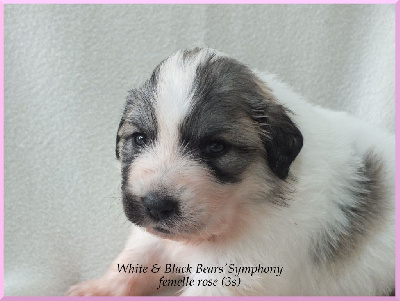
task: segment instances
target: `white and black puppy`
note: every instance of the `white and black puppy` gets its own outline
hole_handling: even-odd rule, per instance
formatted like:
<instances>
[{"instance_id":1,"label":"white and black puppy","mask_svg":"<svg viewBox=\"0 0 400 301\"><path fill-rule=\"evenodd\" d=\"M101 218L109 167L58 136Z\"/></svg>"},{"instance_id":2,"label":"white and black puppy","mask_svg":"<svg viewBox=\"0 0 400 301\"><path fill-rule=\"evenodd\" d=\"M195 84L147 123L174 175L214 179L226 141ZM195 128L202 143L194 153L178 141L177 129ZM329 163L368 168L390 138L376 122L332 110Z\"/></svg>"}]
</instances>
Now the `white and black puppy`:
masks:
<instances>
[{"instance_id":1,"label":"white and black puppy","mask_svg":"<svg viewBox=\"0 0 400 301\"><path fill-rule=\"evenodd\" d=\"M334 112L311 105L272 75L255 72L236 60L213 50L197 48L189 51L180 51L161 62L141 88L131 91L118 129L116 154L121 164L123 205L126 216L133 224L133 232L125 248L102 278L72 286L67 295L139 295L162 294L158 287L175 286L181 295L393 295L395 282L394 223L394 182L395 174L394 137L343 113ZM121 272L121 264L131 264L131 272ZM154 267L160 267L157 273L150 271ZM132 267L143 267L142 271Z\"/></svg>"}]
</instances>

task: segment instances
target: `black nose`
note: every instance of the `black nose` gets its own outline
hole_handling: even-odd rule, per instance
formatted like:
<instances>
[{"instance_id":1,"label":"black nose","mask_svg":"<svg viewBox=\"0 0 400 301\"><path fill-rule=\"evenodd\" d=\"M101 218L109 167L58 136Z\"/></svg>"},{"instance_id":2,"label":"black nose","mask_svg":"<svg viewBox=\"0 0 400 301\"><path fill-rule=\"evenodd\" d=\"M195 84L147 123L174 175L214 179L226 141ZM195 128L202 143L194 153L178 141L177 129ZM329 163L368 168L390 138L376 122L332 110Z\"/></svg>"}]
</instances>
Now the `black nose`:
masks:
<instances>
[{"instance_id":1,"label":"black nose","mask_svg":"<svg viewBox=\"0 0 400 301\"><path fill-rule=\"evenodd\" d=\"M163 220L171 216L176 213L178 208L177 203L173 198L167 197L163 197L153 194L149 194L142 198L142 203L146 210L146 214L154 220L159 221Z\"/></svg>"}]
</instances>

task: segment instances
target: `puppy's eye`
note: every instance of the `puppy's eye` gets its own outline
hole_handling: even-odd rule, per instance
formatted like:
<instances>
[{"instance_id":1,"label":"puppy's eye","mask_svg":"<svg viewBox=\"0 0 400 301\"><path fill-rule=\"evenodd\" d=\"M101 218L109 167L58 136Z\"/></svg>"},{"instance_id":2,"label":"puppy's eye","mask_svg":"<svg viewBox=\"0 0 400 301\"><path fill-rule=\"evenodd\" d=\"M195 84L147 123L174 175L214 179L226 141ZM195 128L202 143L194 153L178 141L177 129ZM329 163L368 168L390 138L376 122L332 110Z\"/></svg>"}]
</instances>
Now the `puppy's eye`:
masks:
<instances>
[{"instance_id":1,"label":"puppy's eye","mask_svg":"<svg viewBox=\"0 0 400 301\"><path fill-rule=\"evenodd\" d=\"M135 133L133 136L133 141L135 145L140 146L144 146L146 144L147 140L147 138L145 134L141 133Z\"/></svg>"},{"instance_id":2,"label":"puppy's eye","mask_svg":"<svg viewBox=\"0 0 400 301\"><path fill-rule=\"evenodd\" d=\"M213 141L206 145L204 149L206 155L215 157L224 154L227 148L227 146L224 142L217 140L219 141Z\"/></svg>"}]
</instances>

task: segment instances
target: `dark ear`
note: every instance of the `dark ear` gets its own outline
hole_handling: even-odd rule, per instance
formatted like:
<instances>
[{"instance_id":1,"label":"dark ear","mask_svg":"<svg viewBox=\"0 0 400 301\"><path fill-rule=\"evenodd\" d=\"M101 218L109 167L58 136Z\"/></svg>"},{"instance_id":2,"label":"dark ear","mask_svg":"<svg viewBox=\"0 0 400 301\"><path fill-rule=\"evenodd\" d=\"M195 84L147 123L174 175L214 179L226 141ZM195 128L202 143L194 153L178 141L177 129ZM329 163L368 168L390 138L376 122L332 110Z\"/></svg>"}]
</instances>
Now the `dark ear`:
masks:
<instances>
[{"instance_id":1,"label":"dark ear","mask_svg":"<svg viewBox=\"0 0 400 301\"><path fill-rule=\"evenodd\" d=\"M278 104L272 103L263 110L265 115L259 118L262 130L264 132L263 139L264 146L266 150L268 163L272 171L281 179L286 179L288 175L290 166L299 153L303 145L303 137L300 131L287 114L285 108Z\"/></svg>"},{"instance_id":2,"label":"dark ear","mask_svg":"<svg viewBox=\"0 0 400 301\"><path fill-rule=\"evenodd\" d=\"M116 157L119 161L120 157L120 149L121 133L120 131L122 126L124 122L124 121L122 118L121 121L120 121L117 133L116 140Z\"/></svg>"}]
</instances>

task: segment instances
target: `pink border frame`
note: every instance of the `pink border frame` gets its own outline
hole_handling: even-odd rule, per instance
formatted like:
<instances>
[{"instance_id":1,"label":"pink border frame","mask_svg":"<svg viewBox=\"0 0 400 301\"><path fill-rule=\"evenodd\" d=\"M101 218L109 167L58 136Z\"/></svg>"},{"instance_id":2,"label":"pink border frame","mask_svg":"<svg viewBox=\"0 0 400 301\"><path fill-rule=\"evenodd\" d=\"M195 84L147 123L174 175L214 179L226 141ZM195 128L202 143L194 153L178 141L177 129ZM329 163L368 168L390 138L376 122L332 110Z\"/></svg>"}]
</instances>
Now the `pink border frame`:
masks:
<instances>
[{"instance_id":1,"label":"pink border frame","mask_svg":"<svg viewBox=\"0 0 400 301\"><path fill-rule=\"evenodd\" d=\"M18 4L395 4L395 13L396 17L395 26L396 39L395 44L396 71L395 78L395 104L396 122L395 126L396 138L396 180L395 182L396 202L397 203L400 193L400 179L398 172L400 169L400 140L398 136L400 131L400 119L399 115L400 111L400 53L399 49L400 45L400 0L303 0L250 0L245 2L242 0L155 0L151 1L141 0L134 1L124 0L59 0L38 0L34 1L24 0L0 0L0 23L2 30L0 30L0 137L0 214L2 218L0 225L0 299L17 301L28 300L83 300L81 297L18 297L4 296L4 5L11 4L17 5ZM312 300L335 300L339 299L344 300L399 300L400 278L400 270L398 264L396 264L396 296L392 297L212 297L220 299L224 298L231 301L248 300L248 299L255 300L265 299L270 300L297 301ZM185 298L189 298L192 300L199 300L206 297L86 297L84 300L103 300L111 298L121 300L127 300L127 298L135 298L135 300L175 300ZM400 207L396 204L396 250L399 251L400 242L399 238L400 232L398 231L400 224L399 218L400 214ZM400 258L400 252L396 252L396 263L398 263Z\"/></svg>"},{"instance_id":2,"label":"pink border frame","mask_svg":"<svg viewBox=\"0 0 400 301\"><path fill-rule=\"evenodd\" d=\"M0 0L1 5L8 4L394 4L398 2L397 0L114 0L116 1L108 0Z\"/></svg>"},{"instance_id":3,"label":"pink border frame","mask_svg":"<svg viewBox=\"0 0 400 301\"><path fill-rule=\"evenodd\" d=\"M394 4L398 2L397 0L114 0L116 1L108 0L37 0L2 0L0 3L5 4Z\"/></svg>"}]
</instances>

